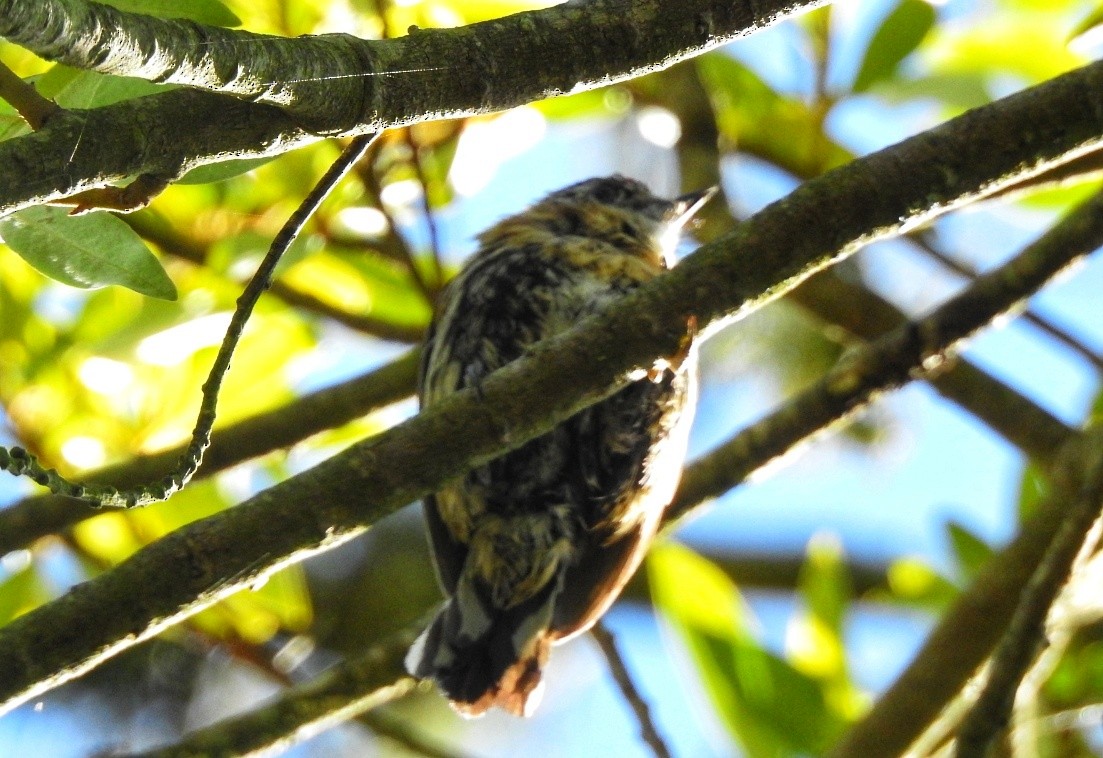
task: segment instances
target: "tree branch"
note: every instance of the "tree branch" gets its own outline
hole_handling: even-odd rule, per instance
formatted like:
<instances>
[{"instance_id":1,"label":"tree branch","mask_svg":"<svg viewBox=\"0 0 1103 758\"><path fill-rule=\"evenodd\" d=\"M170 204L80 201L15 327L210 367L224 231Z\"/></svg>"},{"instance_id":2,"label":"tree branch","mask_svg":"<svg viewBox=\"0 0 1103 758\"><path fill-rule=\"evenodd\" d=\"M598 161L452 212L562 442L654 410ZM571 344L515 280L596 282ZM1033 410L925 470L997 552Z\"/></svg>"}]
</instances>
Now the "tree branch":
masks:
<instances>
[{"instance_id":1,"label":"tree branch","mask_svg":"<svg viewBox=\"0 0 1103 758\"><path fill-rule=\"evenodd\" d=\"M996 735L1006 727L1018 688L1044 642L1045 621L1056 598L1068 580L1075 561L1103 507L1103 446L1097 446L1081 470L1081 483L1072 502L1065 502L1066 516L1054 535L1042 559L1025 587L1005 634L993 656L984 687L958 732L955 758L983 758Z\"/></svg>"},{"instance_id":2,"label":"tree branch","mask_svg":"<svg viewBox=\"0 0 1103 758\"><path fill-rule=\"evenodd\" d=\"M361 40L344 34L284 39L126 13L83 0L0 0L0 35L44 57L83 67L228 92L251 101L195 90L176 90L87 111L66 111L53 117L39 132L0 144L0 215L142 173L172 178L196 166L229 159L275 155L326 136L351 136L418 121L491 112L553 96L594 88L662 68L768 25L793 12L818 5L820 0L597 0L583 4L570 3L454 29L418 30L415 34L389 40ZM111 139L82 140L84 134L111 135Z\"/></svg>"},{"instance_id":3,"label":"tree branch","mask_svg":"<svg viewBox=\"0 0 1103 758\"><path fill-rule=\"evenodd\" d=\"M966 359L958 357L953 363L925 379L941 394L975 416L1026 454L1043 464L1048 464L1056 450L1070 438L1072 430L1034 402ZM872 340L906 323L907 316L886 300L863 285L846 281L829 269L808 278L785 297L822 319L863 340ZM664 89L677 92L679 96L663 104L672 106L684 126L693 125L692 129L684 129L677 145L684 190L721 184L719 134L708 97L695 68L682 66L663 73ZM737 222L726 203L714 202L702 209L694 235L706 242L730 232ZM783 169L790 171L808 167L785 165ZM806 173L800 177L806 181L815 175Z\"/></svg>"},{"instance_id":4,"label":"tree branch","mask_svg":"<svg viewBox=\"0 0 1103 758\"><path fill-rule=\"evenodd\" d=\"M673 754L658 731L648 705L637 688L617 647L615 637L604 622L599 620L589 631L597 643L609 666L611 675L633 713L640 728L641 737L657 758L669 758Z\"/></svg>"},{"instance_id":5,"label":"tree branch","mask_svg":"<svg viewBox=\"0 0 1103 758\"><path fill-rule=\"evenodd\" d=\"M191 758L195 756L236 756L283 751L332 727L409 693L417 683L404 672L403 659L418 630L410 629L393 636L354 659L343 662L324 672L310 682L288 689L272 702L242 716L225 720L189 734L178 744L131 754L131 758Z\"/></svg>"},{"instance_id":6,"label":"tree branch","mask_svg":"<svg viewBox=\"0 0 1103 758\"><path fill-rule=\"evenodd\" d=\"M886 387L905 382L912 373L918 371L935 356L942 357L953 344L1020 300L1083 253L1103 242L1103 194L1086 204L1007 264L979 279L969 290L953 298L924 319L901 328L874 343L850 354L826 377L781 410L741 433L733 442L693 467L714 472L709 481L723 491L738 483L749 472L808 436L810 429L823 428ZM718 492L690 488L691 495L684 488L665 518L667 527L696 503ZM320 710L331 709L330 724L347 703L339 697L330 698L325 686L315 690ZM249 731L233 722L232 733ZM224 515L230 517L247 504ZM249 722L253 717L247 714L241 723ZM145 551L156 550L160 542ZM715 470L726 472L717 477ZM764 442L772 439L776 446ZM317 715L313 708L306 711Z\"/></svg>"},{"instance_id":7,"label":"tree branch","mask_svg":"<svg viewBox=\"0 0 1103 758\"><path fill-rule=\"evenodd\" d=\"M850 731L832 753L832 758L888 758L901 755L955 696L994 649L1016 610L1020 595L1068 517L1068 501L1076 499L1085 475L1103 447L1103 427L1089 433L1078 433L1060 450L1050 473L1055 486L1021 530L1017 538L989 561L977 578L946 613L906 670L876 703L870 713Z\"/></svg>"},{"instance_id":8,"label":"tree branch","mask_svg":"<svg viewBox=\"0 0 1103 758\"><path fill-rule=\"evenodd\" d=\"M1073 436L1073 430L1035 402L963 357L956 357L946 367L924 378L937 392L980 420L1026 455L1044 466L1050 464L1059 448ZM824 319L863 339L871 340L907 322L906 316L893 305L862 285L845 281L829 270L807 280L789 295L790 299Z\"/></svg>"},{"instance_id":9,"label":"tree branch","mask_svg":"<svg viewBox=\"0 0 1103 758\"><path fill-rule=\"evenodd\" d=\"M455 477L548 430L623 385L633 372L648 369L658 357L677 354L689 315L704 327L749 312L829 263L853 253L860 245L967 202L1097 141L1103 130L1103 87L1088 86L1103 75L1103 67L1089 67L963 116L807 183L668 272L567 332L539 344L526 355L489 376L479 389L456 394L434 408L265 491L234 508L169 534L108 572L0 628L0 694L6 710L94 667L97 663L288 564L350 539L374 522ZM975 312L959 314L945 328L977 327L987 306L974 297L965 301ZM959 339L964 336L923 328L914 336L923 356L938 348L933 338ZM852 366L847 380L863 377L864 366ZM1064 233L1075 234L1077 226L1064 223Z\"/></svg>"},{"instance_id":10,"label":"tree branch","mask_svg":"<svg viewBox=\"0 0 1103 758\"><path fill-rule=\"evenodd\" d=\"M694 462L695 476L684 481L666 515L668 522L677 519L706 498L715 497L742 482L757 468L787 452L795 442L825 429L868 402L873 395L925 374L935 374L953 358L947 354L957 341L964 339L1000 313L1009 310L1068 265L1103 242L1103 194L1086 203L1009 262L977 279L971 286L916 323L908 322L872 341L845 354L829 372L774 413L739 433L725 444Z\"/></svg>"}]
</instances>

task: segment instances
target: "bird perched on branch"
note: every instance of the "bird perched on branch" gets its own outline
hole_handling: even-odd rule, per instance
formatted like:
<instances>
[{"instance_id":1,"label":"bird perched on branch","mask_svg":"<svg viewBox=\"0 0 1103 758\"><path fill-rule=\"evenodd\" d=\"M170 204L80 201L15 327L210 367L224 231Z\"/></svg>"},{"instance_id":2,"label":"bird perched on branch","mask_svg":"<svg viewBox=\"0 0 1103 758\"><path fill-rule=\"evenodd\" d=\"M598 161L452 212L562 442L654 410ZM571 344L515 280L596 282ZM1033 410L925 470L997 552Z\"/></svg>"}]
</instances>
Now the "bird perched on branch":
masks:
<instances>
[{"instance_id":1,"label":"bird perched on branch","mask_svg":"<svg viewBox=\"0 0 1103 758\"><path fill-rule=\"evenodd\" d=\"M552 646L588 630L614 601L643 558L676 487L684 459L695 394L696 357L692 347L693 324L687 323L686 349L636 381L545 434L454 481L424 502L434 564L448 600L408 653L406 664L412 675L434 679L458 712L473 717L496 705L517 715L530 715L540 699L542 672ZM419 397L424 408L479 382L492 371L520 357L533 343L567 329L668 268L679 231L715 189L667 200L654 196L641 182L619 176L587 180L555 192L479 235L480 248L445 291L425 345L420 372Z\"/></svg>"}]
</instances>

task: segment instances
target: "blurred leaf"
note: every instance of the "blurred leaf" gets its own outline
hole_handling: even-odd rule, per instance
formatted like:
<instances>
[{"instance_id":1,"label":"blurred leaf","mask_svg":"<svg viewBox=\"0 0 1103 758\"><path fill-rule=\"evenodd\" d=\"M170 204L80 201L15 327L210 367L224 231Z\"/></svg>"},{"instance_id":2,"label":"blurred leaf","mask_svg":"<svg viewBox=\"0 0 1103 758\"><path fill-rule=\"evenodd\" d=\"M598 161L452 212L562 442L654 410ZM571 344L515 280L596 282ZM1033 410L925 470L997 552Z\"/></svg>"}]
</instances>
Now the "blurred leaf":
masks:
<instances>
[{"instance_id":1,"label":"blurred leaf","mask_svg":"<svg viewBox=\"0 0 1103 758\"><path fill-rule=\"evenodd\" d=\"M41 94L54 100L63 108L86 109L101 107L123 101L167 91L177 85L156 84L140 78L119 76L75 69L59 64L38 79L36 86Z\"/></svg>"},{"instance_id":2,"label":"blurred leaf","mask_svg":"<svg viewBox=\"0 0 1103 758\"><path fill-rule=\"evenodd\" d=\"M963 578L967 582L974 578L995 552L993 548L959 522L952 520L946 524L947 533L955 559L963 574Z\"/></svg>"},{"instance_id":3,"label":"blurred leaf","mask_svg":"<svg viewBox=\"0 0 1103 758\"><path fill-rule=\"evenodd\" d=\"M230 27L241 25L241 20L219 0L99 0L104 4L109 5L126 12L137 13L164 18L177 18L186 19L210 25Z\"/></svg>"},{"instance_id":4,"label":"blurred leaf","mask_svg":"<svg viewBox=\"0 0 1103 758\"><path fill-rule=\"evenodd\" d=\"M226 608L236 616L234 622L239 634L247 640L256 643L267 641L275 632L281 630L297 632L308 629L313 617L313 611L304 571L302 565L292 565L275 573L249 590L231 596L226 602Z\"/></svg>"},{"instance_id":5,"label":"blurred leaf","mask_svg":"<svg viewBox=\"0 0 1103 758\"><path fill-rule=\"evenodd\" d=\"M0 628L18 616L40 605L51 597L43 583L36 568L31 564L0 583Z\"/></svg>"},{"instance_id":6,"label":"blurred leaf","mask_svg":"<svg viewBox=\"0 0 1103 758\"><path fill-rule=\"evenodd\" d=\"M830 630L841 638L845 614L853 591L849 571L846 565L844 551L834 535L818 535L810 541L805 562L802 567L798 581L798 593L810 612L822 620Z\"/></svg>"},{"instance_id":7,"label":"blurred leaf","mask_svg":"<svg viewBox=\"0 0 1103 758\"><path fill-rule=\"evenodd\" d=\"M440 6L449 7L462 19L463 23L468 24L499 18L527 10L545 8L556 4L561 0L436 0L430 4Z\"/></svg>"},{"instance_id":8,"label":"blurred leaf","mask_svg":"<svg viewBox=\"0 0 1103 758\"><path fill-rule=\"evenodd\" d=\"M222 181L248 172L273 160L276 156L258 158L229 160L200 166L190 170L176 182L180 184L204 184Z\"/></svg>"},{"instance_id":9,"label":"blurred leaf","mask_svg":"<svg viewBox=\"0 0 1103 758\"><path fill-rule=\"evenodd\" d=\"M1012 85L1038 83L1082 65L1085 57L1070 49L1066 43L1067 28L1061 14L1039 11L988 15L984 23L942 27L926 49L935 74L979 72L990 78L1005 93Z\"/></svg>"},{"instance_id":10,"label":"blurred leaf","mask_svg":"<svg viewBox=\"0 0 1103 758\"><path fill-rule=\"evenodd\" d=\"M855 718L865 709L866 700L850 676L845 643L845 620L853 590L850 574L841 545L833 535L824 534L815 536L809 543L806 560L801 570L797 589L804 608L791 619L787 634L786 648L789 660L801 671L822 681L831 708L842 717Z\"/></svg>"},{"instance_id":11,"label":"blurred leaf","mask_svg":"<svg viewBox=\"0 0 1103 758\"><path fill-rule=\"evenodd\" d=\"M962 111L988 104L992 99L986 77L976 72L961 72L929 75L914 79L885 81L874 83L871 88L878 96L889 102L896 103L904 103L923 98L932 98L944 104L954 111Z\"/></svg>"},{"instance_id":12,"label":"blurred leaf","mask_svg":"<svg viewBox=\"0 0 1103 758\"><path fill-rule=\"evenodd\" d=\"M1091 406L1086 422L1089 424L1096 423L1103 420L1103 391L1101 391L1095 398Z\"/></svg>"},{"instance_id":13,"label":"blurred leaf","mask_svg":"<svg viewBox=\"0 0 1103 758\"><path fill-rule=\"evenodd\" d=\"M934 25L936 18L935 10L925 0L900 0L874 34L866 51L853 85L853 92L865 92L876 82L892 78L903 59L915 50Z\"/></svg>"},{"instance_id":14,"label":"blurred leaf","mask_svg":"<svg viewBox=\"0 0 1103 758\"><path fill-rule=\"evenodd\" d=\"M1016 199L1025 208L1042 210L1048 212L1064 213L1069 209L1081 204L1098 193L1103 189L1103 181L1091 174L1078 179L1070 179L1053 186L1044 187Z\"/></svg>"},{"instance_id":15,"label":"blurred leaf","mask_svg":"<svg viewBox=\"0 0 1103 758\"><path fill-rule=\"evenodd\" d=\"M1068 38L1070 42L1088 33L1098 29L1103 23L1103 5L1097 5L1093 10L1078 23L1074 27L1070 32Z\"/></svg>"},{"instance_id":16,"label":"blurred leaf","mask_svg":"<svg viewBox=\"0 0 1103 758\"><path fill-rule=\"evenodd\" d=\"M549 98L530 104L548 119L564 120L582 118L616 117L625 113L632 106L632 97L627 87L613 86L590 90L564 96Z\"/></svg>"},{"instance_id":17,"label":"blurred leaf","mask_svg":"<svg viewBox=\"0 0 1103 758\"><path fill-rule=\"evenodd\" d=\"M1072 708L1103 701L1103 642L1089 637L1086 639L1073 641L1046 683L1046 694L1056 708Z\"/></svg>"},{"instance_id":18,"label":"blurred leaf","mask_svg":"<svg viewBox=\"0 0 1103 758\"><path fill-rule=\"evenodd\" d=\"M1020 485L1018 501L1018 517L1019 523L1023 523L1037 512L1038 507L1042 500L1049 495L1051 488L1049 480L1045 473L1044 469L1037 464L1029 461L1024 468Z\"/></svg>"},{"instance_id":19,"label":"blurred leaf","mask_svg":"<svg viewBox=\"0 0 1103 758\"><path fill-rule=\"evenodd\" d=\"M98 212L76 217L68 215L64 208L36 207L20 211L0 220L0 235L11 248L42 273L56 280L74 287L93 288L116 284L153 297L172 300L177 296L176 289L157 259L145 246L139 237L123 222L107 213Z\"/></svg>"},{"instance_id":20,"label":"blurred leaf","mask_svg":"<svg viewBox=\"0 0 1103 758\"><path fill-rule=\"evenodd\" d=\"M929 610L942 610L956 598L959 592L956 586L920 559L912 556L894 560L890 566L887 576L890 593L888 597L880 598L875 595L874 599L883 599L889 602L900 602Z\"/></svg>"},{"instance_id":21,"label":"blurred leaf","mask_svg":"<svg viewBox=\"0 0 1103 758\"><path fill-rule=\"evenodd\" d=\"M109 565L117 565L141 548L144 543L137 536L130 516L125 512L107 512L83 521L73 527L74 539L86 553Z\"/></svg>"},{"instance_id":22,"label":"blurred leaf","mask_svg":"<svg viewBox=\"0 0 1103 758\"><path fill-rule=\"evenodd\" d=\"M30 130L28 125L12 106L5 101L0 100L0 141L8 139L26 133Z\"/></svg>"},{"instance_id":23,"label":"blurred leaf","mask_svg":"<svg viewBox=\"0 0 1103 758\"><path fill-rule=\"evenodd\" d=\"M843 722L826 707L824 693L819 683L760 646L747 631L747 612L735 587L719 568L690 550L674 543L665 543L651 550L647 564L657 611L668 621L690 652L709 697L730 732L752 758L823 753L842 729Z\"/></svg>"},{"instance_id":24,"label":"blurred leaf","mask_svg":"<svg viewBox=\"0 0 1103 758\"><path fill-rule=\"evenodd\" d=\"M396 325L422 328L427 326L431 313L430 307L407 271L391 262L374 255L365 255L362 250L348 250L332 246L325 254L314 256L289 269L284 277L285 282L299 289L313 293L342 309L354 313L362 313Z\"/></svg>"},{"instance_id":25,"label":"blurred leaf","mask_svg":"<svg viewBox=\"0 0 1103 758\"><path fill-rule=\"evenodd\" d=\"M819 117L804 103L796 99L780 95L748 67L721 52L715 52L697 58L697 64L702 83L709 93L719 128L724 138L740 150L762 158L799 177L814 176L829 168L849 162L854 156L823 133Z\"/></svg>"}]
</instances>

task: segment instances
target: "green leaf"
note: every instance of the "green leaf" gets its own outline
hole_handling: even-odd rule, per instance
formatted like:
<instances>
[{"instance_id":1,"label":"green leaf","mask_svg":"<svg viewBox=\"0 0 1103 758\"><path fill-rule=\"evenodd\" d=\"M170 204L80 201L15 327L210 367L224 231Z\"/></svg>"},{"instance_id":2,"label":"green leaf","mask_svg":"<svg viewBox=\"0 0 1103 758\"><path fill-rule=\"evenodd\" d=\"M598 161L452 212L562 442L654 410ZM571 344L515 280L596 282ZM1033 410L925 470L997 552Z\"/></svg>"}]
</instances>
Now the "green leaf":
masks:
<instances>
[{"instance_id":1,"label":"green leaf","mask_svg":"<svg viewBox=\"0 0 1103 758\"><path fill-rule=\"evenodd\" d=\"M199 166L189 171L175 183L182 184L202 184L222 181L248 172L273 160L275 156L268 156L259 158L235 159Z\"/></svg>"},{"instance_id":2,"label":"green leaf","mask_svg":"<svg viewBox=\"0 0 1103 758\"><path fill-rule=\"evenodd\" d=\"M0 584L0 627L4 626L14 618L40 605L48 599L49 595L35 567L31 565L19 571Z\"/></svg>"},{"instance_id":3,"label":"green leaf","mask_svg":"<svg viewBox=\"0 0 1103 758\"><path fill-rule=\"evenodd\" d=\"M1069 34L1069 42L1073 41L1095 30L1103 24L1103 5L1097 5L1097 7L1075 26Z\"/></svg>"},{"instance_id":4,"label":"green leaf","mask_svg":"<svg viewBox=\"0 0 1103 758\"><path fill-rule=\"evenodd\" d=\"M967 580L972 579L993 554L993 549L985 542L958 522L950 521L947 525L947 531L956 560L964 575Z\"/></svg>"},{"instance_id":5,"label":"green leaf","mask_svg":"<svg viewBox=\"0 0 1103 758\"><path fill-rule=\"evenodd\" d=\"M901 0L881 24L871 40L853 85L853 92L866 92L874 83L892 77L902 60L915 50L935 23L936 15L932 7L922 0Z\"/></svg>"},{"instance_id":6,"label":"green leaf","mask_svg":"<svg viewBox=\"0 0 1103 758\"><path fill-rule=\"evenodd\" d=\"M958 72L955 73L934 74L913 80L886 82L874 84L873 88L883 100L893 103L904 103L921 98L932 98L957 112L968 110L991 102L992 98L986 77L976 72Z\"/></svg>"},{"instance_id":7,"label":"green leaf","mask_svg":"<svg viewBox=\"0 0 1103 758\"><path fill-rule=\"evenodd\" d=\"M7 245L43 274L68 285L81 288L95 288L111 285L121 285L145 295L173 301L177 297L176 289L157 259L146 247L136 233L120 220L106 213L98 212L82 216L69 216L63 208L35 207L12 214L0 221L0 233Z\"/></svg>"},{"instance_id":8,"label":"green leaf","mask_svg":"<svg viewBox=\"0 0 1103 758\"><path fill-rule=\"evenodd\" d=\"M647 561L655 606L683 641L697 667L705 689L725 725L751 758L822 754L840 732L844 723L827 707L821 683L799 671L779 657L763 648L748 631L747 611L734 584L715 565L686 548L671 542L654 547Z\"/></svg>"},{"instance_id":9,"label":"green leaf","mask_svg":"<svg viewBox=\"0 0 1103 758\"><path fill-rule=\"evenodd\" d=\"M890 591L887 597L882 598L887 602L902 602L908 605L935 610L941 610L948 606L959 594L955 585L920 559L913 557L904 557L895 561L890 565L887 577Z\"/></svg>"},{"instance_id":10,"label":"green leaf","mask_svg":"<svg viewBox=\"0 0 1103 758\"><path fill-rule=\"evenodd\" d=\"M166 91L175 85L159 85L139 78L118 76L89 71L77 70L58 65L42 76L38 83L40 93L53 99L63 108L86 109L100 107L135 98Z\"/></svg>"},{"instance_id":11,"label":"green leaf","mask_svg":"<svg viewBox=\"0 0 1103 758\"><path fill-rule=\"evenodd\" d=\"M1020 523L1025 522L1028 518L1036 513L1040 503L1050 492L1051 488L1049 479L1046 475L1044 469L1036 463L1030 462L1025 466L1020 486L1018 504L1018 515Z\"/></svg>"},{"instance_id":12,"label":"green leaf","mask_svg":"<svg viewBox=\"0 0 1103 758\"><path fill-rule=\"evenodd\" d=\"M187 19L205 24L228 27L241 25L241 21L231 10L218 0L99 0L104 4L114 7L118 10L164 18L176 18Z\"/></svg>"},{"instance_id":13,"label":"green leaf","mask_svg":"<svg viewBox=\"0 0 1103 758\"><path fill-rule=\"evenodd\" d=\"M854 154L824 135L820 118L804 103L796 99L780 95L755 73L741 63L722 53L712 53L697 58L697 69L716 113L717 125L725 139L738 146L740 150L774 164L799 177L809 177L852 160Z\"/></svg>"},{"instance_id":14,"label":"green leaf","mask_svg":"<svg viewBox=\"0 0 1103 758\"><path fill-rule=\"evenodd\" d=\"M809 544L805 563L802 567L798 581L798 591L809 611L820 620L841 640L844 620L852 590L850 575L841 546L836 539L830 536L816 536Z\"/></svg>"}]
</instances>

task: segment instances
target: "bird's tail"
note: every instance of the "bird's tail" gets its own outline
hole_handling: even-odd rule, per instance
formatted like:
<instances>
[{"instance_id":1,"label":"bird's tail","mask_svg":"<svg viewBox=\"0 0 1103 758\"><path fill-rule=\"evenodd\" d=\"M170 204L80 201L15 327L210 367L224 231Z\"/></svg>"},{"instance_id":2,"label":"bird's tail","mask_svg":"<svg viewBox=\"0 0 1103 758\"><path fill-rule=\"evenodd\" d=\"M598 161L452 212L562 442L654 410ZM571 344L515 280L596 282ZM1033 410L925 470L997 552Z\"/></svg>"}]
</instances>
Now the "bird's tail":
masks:
<instances>
[{"instance_id":1,"label":"bird's tail","mask_svg":"<svg viewBox=\"0 0 1103 758\"><path fill-rule=\"evenodd\" d=\"M477 717L495 705L519 716L530 716L538 704L543 690L542 674L554 638L549 630L555 598L561 581L550 581L532 597L508 609L495 608L468 576L459 580L456 594L447 601L427 628L414 643L406 658L406 669L414 676L434 679L457 712L468 717Z\"/></svg>"}]
</instances>

